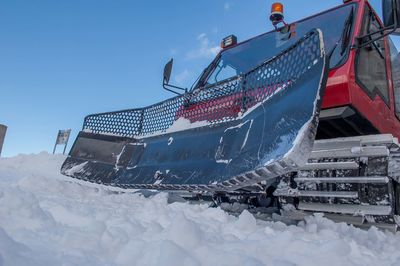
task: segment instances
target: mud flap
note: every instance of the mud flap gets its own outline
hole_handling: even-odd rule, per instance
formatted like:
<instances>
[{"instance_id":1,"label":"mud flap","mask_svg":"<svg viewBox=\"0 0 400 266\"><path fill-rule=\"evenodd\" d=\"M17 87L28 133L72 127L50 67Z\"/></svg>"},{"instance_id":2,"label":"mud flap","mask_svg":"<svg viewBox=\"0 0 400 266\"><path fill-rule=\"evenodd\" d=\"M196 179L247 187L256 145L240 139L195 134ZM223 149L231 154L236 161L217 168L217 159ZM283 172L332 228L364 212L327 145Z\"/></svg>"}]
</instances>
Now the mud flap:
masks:
<instances>
[{"instance_id":1,"label":"mud flap","mask_svg":"<svg viewBox=\"0 0 400 266\"><path fill-rule=\"evenodd\" d=\"M89 116L85 120L84 129L93 131L80 133L72 149L61 170L63 174L73 177L127 188L173 190L232 191L297 170L299 166L305 164L312 148L316 133L322 97L328 74L328 64L323 45L322 33L318 30L314 30L288 49L234 81L230 80L213 88L205 88L196 95L192 95L189 104L186 97L177 97L147 108L130 110ZM241 98L241 111L235 114L231 111L237 109L237 103L229 113L226 107ZM130 130L115 135L131 135L127 137L107 135L115 132L115 128L126 128ZM128 121L135 121L127 127ZM182 121L188 122L182 126ZM208 118L203 121L201 117Z\"/></svg>"}]
</instances>

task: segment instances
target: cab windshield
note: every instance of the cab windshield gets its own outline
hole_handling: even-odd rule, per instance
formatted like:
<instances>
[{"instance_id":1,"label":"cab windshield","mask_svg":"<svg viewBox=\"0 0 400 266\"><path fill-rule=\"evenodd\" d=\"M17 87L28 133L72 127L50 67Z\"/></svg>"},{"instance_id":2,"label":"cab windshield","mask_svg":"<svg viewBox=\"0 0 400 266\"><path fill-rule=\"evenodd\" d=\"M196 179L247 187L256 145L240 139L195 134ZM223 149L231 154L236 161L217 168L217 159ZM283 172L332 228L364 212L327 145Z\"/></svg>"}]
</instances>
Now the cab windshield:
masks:
<instances>
[{"instance_id":1,"label":"cab windshield","mask_svg":"<svg viewBox=\"0 0 400 266\"><path fill-rule=\"evenodd\" d=\"M255 37L236 46L225 50L221 52L209 67L205 70L203 75L200 79L197 87L201 87L214 84L233 77L246 73L291 46L311 30L317 28L321 30L324 40L326 52L330 55L330 68L334 68L345 62L348 53L353 26L354 18L356 14L356 4L352 3L303 20L292 24L283 31L274 31Z\"/></svg>"}]
</instances>

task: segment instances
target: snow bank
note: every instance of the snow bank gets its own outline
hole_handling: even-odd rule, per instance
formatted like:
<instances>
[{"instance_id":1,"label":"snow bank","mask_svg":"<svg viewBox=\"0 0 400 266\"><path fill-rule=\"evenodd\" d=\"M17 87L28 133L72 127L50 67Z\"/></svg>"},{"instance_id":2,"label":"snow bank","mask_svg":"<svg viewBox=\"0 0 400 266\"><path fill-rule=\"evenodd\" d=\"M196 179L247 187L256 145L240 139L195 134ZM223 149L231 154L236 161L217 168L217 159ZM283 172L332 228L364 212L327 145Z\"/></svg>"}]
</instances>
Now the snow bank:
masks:
<instances>
[{"instance_id":1,"label":"snow bank","mask_svg":"<svg viewBox=\"0 0 400 266\"><path fill-rule=\"evenodd\" d=\"M12 158L0 159L0 265L175 265L332 265L400 265L400 235L380 231L374 228L365 231L343 224L337 224L318 216L310 218L297 226L288 226L281 223L258 221L246 211L238 217L231 216L218 209L184 203L167 204L166 194L160 194L148 199L136 194L122 193L118 190L71 180L59 174L59 169L64 157L42 153L37 155L22 155Z\"/></svg>"}]
</instances>

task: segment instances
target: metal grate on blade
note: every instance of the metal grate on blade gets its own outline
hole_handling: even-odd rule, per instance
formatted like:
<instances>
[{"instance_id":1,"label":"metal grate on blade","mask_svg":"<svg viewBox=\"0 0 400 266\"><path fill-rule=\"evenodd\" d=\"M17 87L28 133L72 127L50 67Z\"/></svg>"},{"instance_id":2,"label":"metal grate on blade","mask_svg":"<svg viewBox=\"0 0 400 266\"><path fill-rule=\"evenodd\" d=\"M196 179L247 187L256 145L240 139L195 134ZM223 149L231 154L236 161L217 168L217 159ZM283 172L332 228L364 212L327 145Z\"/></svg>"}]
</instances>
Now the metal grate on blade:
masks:
<instances>
[{"instance_id":1,"label":"metal grate on blade","mask_svg":"<svg viewBox=\"0 0 400 266\"><path fill-rule=\"evenodd\" d=\"M114 135L124 137L145 137L149 135L166 132L176 120L183 118L188 120L192 123L202 121L211 125L234 120L239 118L253 107L267 100L281 90L291 89L298 78L320 60L322 56L320 48L320 40L318 31L313 30L288 49L246 73L210 86L203 87L187 94L175 97L149 107L112 112L90 115L86 117L84 121L83 130L94 133Z\"/></svg>"}]
</instances>

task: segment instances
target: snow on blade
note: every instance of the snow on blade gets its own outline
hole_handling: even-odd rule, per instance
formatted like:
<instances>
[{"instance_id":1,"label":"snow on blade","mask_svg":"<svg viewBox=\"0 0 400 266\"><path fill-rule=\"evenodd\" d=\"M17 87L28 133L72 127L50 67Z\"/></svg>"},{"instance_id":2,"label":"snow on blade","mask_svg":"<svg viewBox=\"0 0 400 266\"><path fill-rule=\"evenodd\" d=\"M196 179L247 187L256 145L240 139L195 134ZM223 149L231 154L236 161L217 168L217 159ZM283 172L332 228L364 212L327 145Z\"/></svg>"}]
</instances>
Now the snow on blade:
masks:
<instances>
[{"instance_id":1,"label":"snow on blade","mask_svg":"<svg viewBox=\"0 0 400 266\"><path fill-rule=\"evenodd\" d=\"M183 117L179 118L173 122L171 126L165 130L161 130L146 134L145 135L135 136L135 138L139 139L143 139L156 136L168 134L191 129L207 126L209 126L211 123L207 121L197 121L192 123L190 120Z\"/></svg>"},{"instance_id":2,"label":"snow on blade","mask_svg":"<svg viewBox=\"0 0 400 266\"><path fill-rule=\"evenodd\" d=\"M22 155L12 158L0 158L0 265L158 265L333 265L400 265L400 234L393 234L372 228L366 231L342 224L336 224L318 215L310 218L296 226L288 226L279 222L266 222L257 220L245 210L239 217L232 216L216 208L209 208L205 205L193 205L185 203L168 204L166 194L158 194L149 198L133 193L121 193L120 189L91 184L59 175L59 169L65 157L42 153L37 155Z\"/></svg>"},{"instance_id":3,"label":"snow on blade","mask_svg":"<svg viewBox=\"0 0 400 266\"><path fill-rule=\"evenodd\" d=\"M183 117L179 117L166 131L166 133L172 133L176 132L190 129L200 127L206 126L210 124L209 122L205 121L198 121L191 123L190 120Z\"/></svg>"},{"instance_id":4,"label":"snow on blade","mask_svg":"<svg viewBox=\"0 0 400 266\"><path fill-rule=\"evenodd\" d=\"M76 165L69 169L65 171L66 174L71 176L75 174L75 173L79 173L83 171L85 166L88 162L87 161L80 164ZM119 155L118 158L117 160L119 160ZM116 168L118 167L116 166L115 166ZM117 163L116 164L117 166Z\"/></svg>"}]
</instances>

